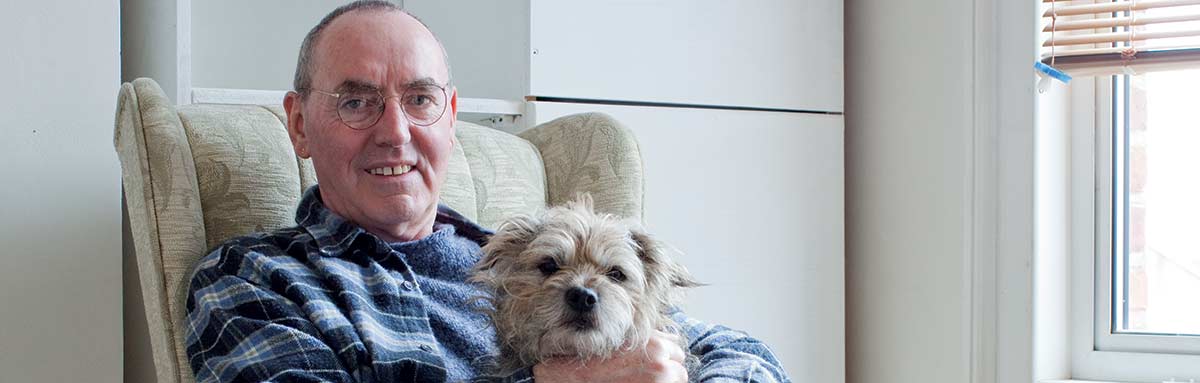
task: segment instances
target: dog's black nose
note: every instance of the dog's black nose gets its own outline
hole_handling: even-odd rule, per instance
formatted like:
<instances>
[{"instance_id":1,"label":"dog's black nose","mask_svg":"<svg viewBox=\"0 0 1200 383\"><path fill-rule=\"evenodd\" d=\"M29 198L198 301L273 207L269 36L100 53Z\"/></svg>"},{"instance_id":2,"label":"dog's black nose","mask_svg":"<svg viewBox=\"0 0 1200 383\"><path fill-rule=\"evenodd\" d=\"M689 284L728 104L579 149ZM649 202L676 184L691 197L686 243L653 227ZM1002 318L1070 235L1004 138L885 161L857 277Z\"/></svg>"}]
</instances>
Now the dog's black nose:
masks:
<instances>
[{"instance_id":1,"label":"dog's black nose","mask_svg":"<svg viewBox=\"0 0 1200 383\"><path fill-rule=\"evenodd\" d=\"M598 301L598 296L593 290L580 287L572 287L566 291L565 299L569 306L575 311L581 313L586 313L593 310Z\"/></svg>"}]
</instances>

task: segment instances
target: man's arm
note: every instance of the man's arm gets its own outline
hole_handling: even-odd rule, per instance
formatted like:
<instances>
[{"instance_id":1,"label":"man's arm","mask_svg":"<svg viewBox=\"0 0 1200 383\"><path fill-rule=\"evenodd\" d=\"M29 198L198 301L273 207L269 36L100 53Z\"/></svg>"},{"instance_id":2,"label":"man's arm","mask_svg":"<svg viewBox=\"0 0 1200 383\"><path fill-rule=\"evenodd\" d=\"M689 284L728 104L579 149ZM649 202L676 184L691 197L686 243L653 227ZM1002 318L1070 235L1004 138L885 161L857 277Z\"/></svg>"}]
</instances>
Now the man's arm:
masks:
<instances>
[{"instance_id":1,"label":"man's arm","mask_svg":"<svg viewBox=\"0 0 1200 383\"><path fill-rule=\"evenodd\" d=\"M550 361L541 363L533 369L537 382L600 382L632 382L653 381L721 383L791 383L777 359L765 344L742 333L720 326L709 325L690 318L678 311L671 314L689 340L689 352L700 359L700 371L684 371L685 352L678 347L677 335L660 332L652 338L646 349L621 352L606 360L584 363L574 360Z\"/></svg>"},{"instance_id":2,"label":"man's arm","mask_svg":"<svg viewBox=\"0 0 1200 383\"><path fill-rule=\"evenodd\" d=\"M185 343L191 366L198 382L354 382L355 380L340 363L335 352L321 340L316 326L303 315L299 307L285 297L242 278L224 273L216 267L201 267L192 278L188 302L187 333Z\"/></svg>"},{"instance_id":3,"label":"man's arm","mask_svg":"<svg viewBox=\"0 0 1200 383\"><path fill-rule=\"evenodd\" d=\"M767 346L759 340L752 338L743 332L733 330L723 326L707 324L686 316L680 311L675 311L670 315L679 325L689 340L689 351L700 358L701 369L688 379L693 382L790 383L790 380L778 360Z\"/></svg>"}]
</instances>

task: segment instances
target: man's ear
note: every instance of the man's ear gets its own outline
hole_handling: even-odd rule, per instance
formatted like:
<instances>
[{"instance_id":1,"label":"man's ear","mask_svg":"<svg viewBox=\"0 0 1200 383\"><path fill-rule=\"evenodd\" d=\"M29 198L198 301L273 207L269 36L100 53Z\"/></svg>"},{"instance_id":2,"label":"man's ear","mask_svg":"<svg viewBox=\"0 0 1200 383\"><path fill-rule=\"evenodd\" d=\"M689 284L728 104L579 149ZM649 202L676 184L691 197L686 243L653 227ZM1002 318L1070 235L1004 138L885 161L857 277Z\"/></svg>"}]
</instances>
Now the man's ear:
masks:
<instances>
[{"instance_id":1,"label":"man's ear","mask_svg":"<svg viewBox=\"0 0 1200 383\"><path fill-rule=\"evenodd\" d=\"M457 122L457 88L451 85L449 103L449 108L447 112L449 113L450 123L450 132L452 142L454 142L456 136L455 133L455 126Z\"/></svg>"},{"instance_id":2,"label":"man's ear","mask_svg":"<svg viewBox=\"0 0 1200 383\"><path fill-rule=\"evenodd\" d=\"M284 97L283 104L287 117L287 130L297 156L306 159L310 157L307 132L305 131L304 118L302 111L302 96L295 91L289 91Z\"/></svg>"}]
</instances>

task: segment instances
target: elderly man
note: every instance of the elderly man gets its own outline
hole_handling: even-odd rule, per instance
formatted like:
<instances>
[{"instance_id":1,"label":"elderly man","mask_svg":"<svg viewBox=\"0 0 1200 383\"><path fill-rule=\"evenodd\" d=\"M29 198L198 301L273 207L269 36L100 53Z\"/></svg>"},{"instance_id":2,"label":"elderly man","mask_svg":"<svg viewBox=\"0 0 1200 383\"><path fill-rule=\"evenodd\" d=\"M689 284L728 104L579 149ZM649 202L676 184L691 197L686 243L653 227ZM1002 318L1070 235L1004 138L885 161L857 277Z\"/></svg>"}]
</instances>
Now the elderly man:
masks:
<instances>
[{"instance_id":1,"label":"elderly man","mask_svg":"<svg viewBox=\"0 0 1200 383\"><path fill-rule=\"evenodd\" d=\"M488 318L466 302L484 293L464 280L490 233L437 202L452 151L457 100L443 49L433 34L415 18L386 1L360 1L335 9L315 26L302 43L294 89L284 100L289 130L297 155L312 159L320 184L306 191L295 216L299 226L232 239L202 259L192 277L188 302L187 352L198 381L361 382L523 381L552 382L685 382L684 353L665 332L652 340L647 347L584 364L571 360L552 361L490 377L497 350ZM762 343L726 328L707 325L676 315L703 367L690 379L708 381L788 381L779 363Z\"/></svg>"}]
</instances>

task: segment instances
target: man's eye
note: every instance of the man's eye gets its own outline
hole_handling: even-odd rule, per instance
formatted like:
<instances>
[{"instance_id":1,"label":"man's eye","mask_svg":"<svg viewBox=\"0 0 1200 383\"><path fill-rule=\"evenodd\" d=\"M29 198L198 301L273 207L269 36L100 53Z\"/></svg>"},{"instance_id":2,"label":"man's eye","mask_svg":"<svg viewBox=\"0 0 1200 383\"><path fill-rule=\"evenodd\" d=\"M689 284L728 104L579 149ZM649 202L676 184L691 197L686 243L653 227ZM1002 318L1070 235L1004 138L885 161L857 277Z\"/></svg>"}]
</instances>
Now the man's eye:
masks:
<instances>
[{"instance_id":1,"label":"man's eye","mask_svg":"<svg viewBox=\"0 0 1200 383\"><path fill-rule=\"evenodd\" d=\"M413 95L408 98L407 104L413 106L426 106L433 102L433 98L427 95Z\"/></svg>"},{"instance_id":2,"label":"man's eye","mask_svg":"<svg viewBox=\"0 0 1200 383\"><path fill-rule=\"evenodd\" d=\"M546 276L550 276L559 270L559 267L556 261L552 258L548 257L538 264L538 268L541 273Z\"/></svg>"},{"instance_id":3,"label":"man's eye","mask_svg":"<svg viewBox=\"0 0 1200 383\"><path fill-rule=\"evenodd\" d=\"M341 109L348 110L357 110L363 108L367 106L367 101L365 98L355 97L351 97L343 100L340 106Z\"/></svg>"},{"instance_id":4,"label":"man's eye","mask_svg":"<svg viewBox=\"0 0 1200 383\"><path fill-rule=\"evenodd\" d=\"M609 278L617 282L624 282L627 278L623 271L619 268L613 267L615 268L610 269L606 274Z\"/></svg>"}]
</instances>

